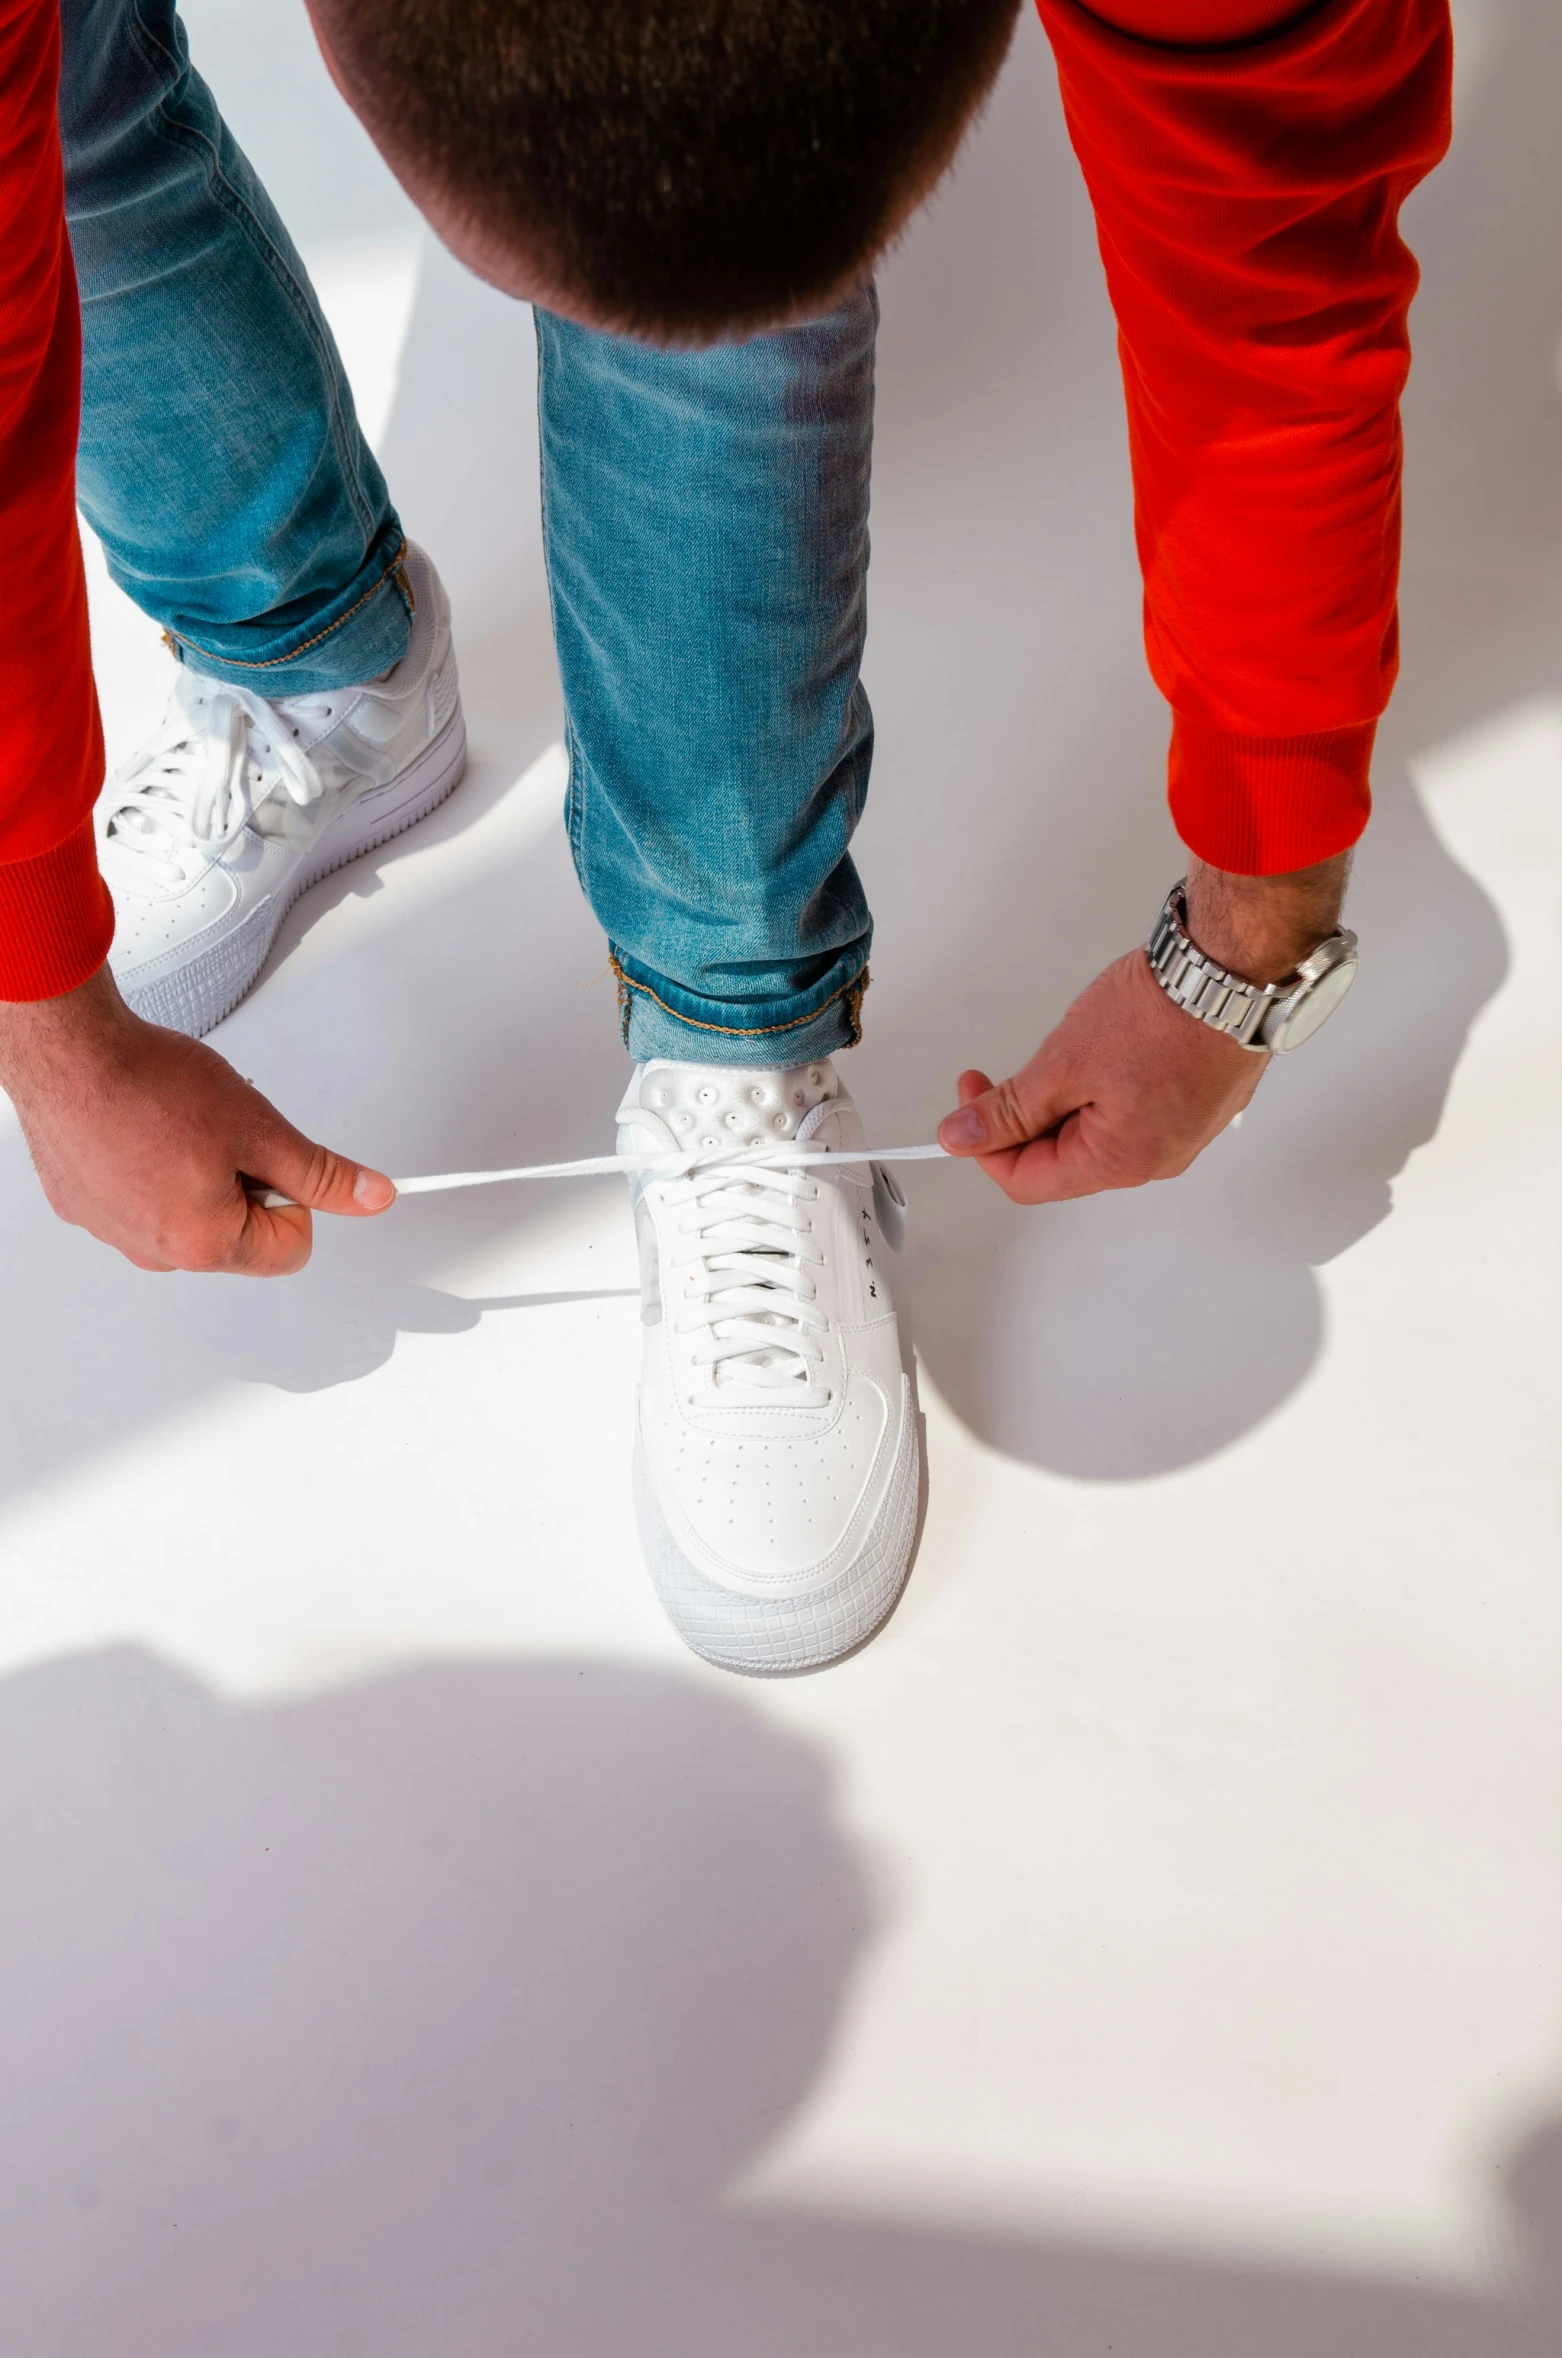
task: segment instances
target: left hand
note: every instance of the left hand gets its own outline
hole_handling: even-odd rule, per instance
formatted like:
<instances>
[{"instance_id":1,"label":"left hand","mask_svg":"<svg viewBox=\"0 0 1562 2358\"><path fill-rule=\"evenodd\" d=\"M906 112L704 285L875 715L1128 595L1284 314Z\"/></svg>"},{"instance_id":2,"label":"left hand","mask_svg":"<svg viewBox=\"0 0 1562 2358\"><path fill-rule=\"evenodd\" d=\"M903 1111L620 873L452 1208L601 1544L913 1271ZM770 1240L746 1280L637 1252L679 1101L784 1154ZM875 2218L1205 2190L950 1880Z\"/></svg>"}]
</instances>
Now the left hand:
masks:
<instances>
[{"instance_id":1,"label":"left hand","mask_svg":"<svg viewBox=\"0 0 1562 2358\"><path fill-rule=\"evenodd\" d=\"M1157 984L1143 949L1116 960L1083 991L1032 1059L1014 1077L994 1085L981 1070L967 1070L957 1083L961 1107L940 1125L939 1140L952 1154L975 1158L1013 1201L1034 1205L1179 1176L1250 1101L1270 1060L1268 1054L1245 1049L1174 1004ZM1188 932L1201 949L1232 971L1262 982L1280 979L1338 924L1350 859L1344 853L1312 868L1272 877L1244 877L1191 860L1187 885Z\"/></svg>"},{"instance_id":2,"label":"left hand","mask_svg":"<svg viewBox=\"0 0 1562 2358\"><path fill-rule=\"evenodd\" d=\"M1031 1060L1014 1077L994 1085L981 1070L967 1070L958 1082L961 1111L944 1118L939 1140L952 1154L973 1156L1013 1201L1033 1205L1179 1176L1251 1099L1270 1058L1234 1043L1178 1008L1157 985L1144 952L1137 949L1114 961L1077 999Z\"/></svg>"}]
</instances>

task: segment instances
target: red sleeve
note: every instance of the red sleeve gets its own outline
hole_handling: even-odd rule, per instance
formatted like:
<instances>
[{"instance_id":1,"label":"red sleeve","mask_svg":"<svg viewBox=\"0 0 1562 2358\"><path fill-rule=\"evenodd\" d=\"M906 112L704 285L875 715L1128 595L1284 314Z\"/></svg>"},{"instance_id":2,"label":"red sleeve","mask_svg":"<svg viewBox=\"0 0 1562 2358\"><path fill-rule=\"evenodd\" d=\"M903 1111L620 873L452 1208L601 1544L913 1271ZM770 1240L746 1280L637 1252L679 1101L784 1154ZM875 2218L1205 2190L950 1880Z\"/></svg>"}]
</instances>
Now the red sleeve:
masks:
<instances>
[{"instance_id":1,"label":"red sleeve","mask_svg":"<svg viewBox=\"0 0 1562 2358\"><path fill-rule=\"evenodd\" d=\"M1406 319L1418 272L1396 229L1401 201L1447 149L1451 51L1447 0L1329 0L1302 13L1275 0L1100 0L1120 32L1073 0L1037 0L1056 55L1070 132L1087 180L1120 331L1150 667L1174 711L1169 798L1178 833L1200 858L1231 871L1271 875L1313 864L1352 845L1367 823L1372 736L1396 679L1401 457L1398 405L1410 361ZM1268 37L1250 37L1266 11L1290 19Z\"/></svg>"},{"instance_id":2,"label":"red sleeve","mask_svg":"<svg viewBox=\"0 0 1562 2358\"><path fill-rule=\"evenodd\" d=\"M91 814L103 771L102 739L91 670L84 580L73 500L80 391L80 328L75 279L65 227L57 114L59 0L0 0L0 578L6 586L6 615L0 635L0 999L26 1000L58 995L86 979L105 959L112 933L112 908L95 859Z\"/></svg>"}]
</instances>

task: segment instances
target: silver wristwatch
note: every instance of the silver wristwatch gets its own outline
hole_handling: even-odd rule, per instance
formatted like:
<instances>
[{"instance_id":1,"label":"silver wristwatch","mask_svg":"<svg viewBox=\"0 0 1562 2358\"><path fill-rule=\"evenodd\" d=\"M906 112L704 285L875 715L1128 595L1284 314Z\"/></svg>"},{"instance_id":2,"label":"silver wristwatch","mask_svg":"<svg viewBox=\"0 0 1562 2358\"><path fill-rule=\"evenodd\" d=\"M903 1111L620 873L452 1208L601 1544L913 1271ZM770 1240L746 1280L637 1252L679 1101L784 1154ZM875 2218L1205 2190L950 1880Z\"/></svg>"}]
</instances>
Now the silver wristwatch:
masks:
<instances>
[{"instance_id":1,"label":"silver wristwatch","mask_svg":"<svg viewBox=\"0 0 1562 2358\"><path fill-rule=\"evenodd\" d=\"M1310 1038L1336 1009L1355 978L1359 960L1356 934L1342 928L1325 939L1283 979L1262 985L1229 972L1199 951L1186 932L1185 878L1169 892L1146 948L1152 972L1167 995L1188 1013L1256 1052L1288 1053Z\"/></svg>"}]
</instances>

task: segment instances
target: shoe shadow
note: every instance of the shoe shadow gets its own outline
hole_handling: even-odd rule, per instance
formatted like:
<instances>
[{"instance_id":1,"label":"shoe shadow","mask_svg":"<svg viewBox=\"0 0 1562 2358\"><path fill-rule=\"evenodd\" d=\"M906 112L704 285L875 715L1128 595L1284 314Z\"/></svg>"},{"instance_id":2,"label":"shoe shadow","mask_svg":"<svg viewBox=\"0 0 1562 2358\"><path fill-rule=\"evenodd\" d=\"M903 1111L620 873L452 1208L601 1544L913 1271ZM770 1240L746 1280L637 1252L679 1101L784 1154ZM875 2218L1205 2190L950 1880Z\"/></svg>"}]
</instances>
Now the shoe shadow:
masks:
<instances>
[{"instance_id":1,"label":"shoe shadow","mask_svg":"<svg viewBox=\"0 0 1562 2358\"><path fill-rule=\"evenodd\" d=\"M1502 2176L1524 2266L1506 2293L1071 2232L876 2219L868 2207L780 2208L740 2192L746 2172L778 2142L825 2067L860 1964L885 1912L872 1871L842 1834L825 1760L737 1699L694 1681L592 1661L428 1666L295 1702L242 1705L129 1648L52 1661L0 1682L0 1865L9 1904L0 1956L0 2243L9 2345L33 2358L242 2358L536 2354L548 2358L1035 2358L1544 2358L1562 2322L1562 2128L1549 2121L1525 2139Z\"/></svg>"}]
</instances>

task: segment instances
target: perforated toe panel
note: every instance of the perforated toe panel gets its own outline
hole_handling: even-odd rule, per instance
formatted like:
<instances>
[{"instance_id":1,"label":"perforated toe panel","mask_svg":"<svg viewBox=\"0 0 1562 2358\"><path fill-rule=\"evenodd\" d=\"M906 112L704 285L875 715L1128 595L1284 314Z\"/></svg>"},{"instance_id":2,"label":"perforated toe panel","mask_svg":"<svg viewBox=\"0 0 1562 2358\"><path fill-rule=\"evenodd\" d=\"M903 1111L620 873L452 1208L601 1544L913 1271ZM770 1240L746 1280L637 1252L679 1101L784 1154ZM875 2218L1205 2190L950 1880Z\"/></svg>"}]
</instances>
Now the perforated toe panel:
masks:
<instances>
[{"instance_id":1,"label":"perforated toe panel","mask_svg":"<svg viewBox=\"0 0 1562 2358\"><path fill-rule=\"evenodd\" d=\"M639 1084L640 1102L658 1116L681 1142L704 1149L751 1147L789 1141L815 1105L838 1094L838 1083L827 1060L775 1072L654 1062L646 1067Z\"/></svg>"},{"instance_id":2,"label":"perforated toe panel","mask_svg":"<svg viewBox=\"0 0 1562 2358\"><path fill-rule=\"evenodd\" d=\"M702 1657L725 1669L757 1673L818 1668L849 1653L871 1636L892 1609L908 1572L915 1533L920 1455L910 1390L905 1384L897 1461L882 1505L853 1560L830 1579L799 1594L769 1599L724 1587L702 1573L679 1549L666 1524L639 1450L635 1462L635 1497L643 1552L663 1608L685 1642Z\"/></svg>"}]
</instances>

